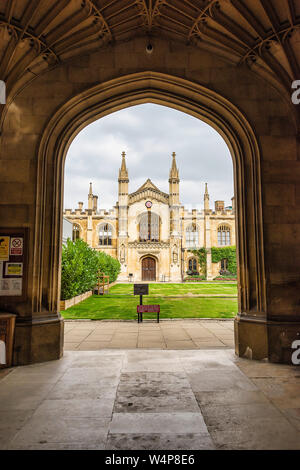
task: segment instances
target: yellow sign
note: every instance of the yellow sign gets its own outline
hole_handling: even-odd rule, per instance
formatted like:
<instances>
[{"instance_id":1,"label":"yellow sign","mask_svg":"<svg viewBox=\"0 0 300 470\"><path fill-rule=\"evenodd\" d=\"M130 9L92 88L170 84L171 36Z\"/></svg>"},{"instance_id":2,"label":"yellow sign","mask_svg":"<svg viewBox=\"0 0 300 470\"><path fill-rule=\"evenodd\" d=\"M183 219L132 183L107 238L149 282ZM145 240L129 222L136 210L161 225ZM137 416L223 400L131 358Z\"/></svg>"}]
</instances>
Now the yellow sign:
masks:
<instances>
[{"instance_id":1,"label":"yellow sign","mask_svg":"<svg viewBox=\"0 0 300 470\"><path fill-rule=\"evenodd\" d=\"M7 263L6 266L6 272L5 274L9 276L22 276L23 272L23 263Z\"/></svg>"},{"instance_id":2,"label":"yellow sign","mask_svg":"<svg viewBox=\"0 0 300 470\"><path fill-rule=\"evenodd\" d=\"M10 237L8 236L1 236L0 234L0 261L8 261L9 259L9 255Z\"/></svg>"}]
</instances>

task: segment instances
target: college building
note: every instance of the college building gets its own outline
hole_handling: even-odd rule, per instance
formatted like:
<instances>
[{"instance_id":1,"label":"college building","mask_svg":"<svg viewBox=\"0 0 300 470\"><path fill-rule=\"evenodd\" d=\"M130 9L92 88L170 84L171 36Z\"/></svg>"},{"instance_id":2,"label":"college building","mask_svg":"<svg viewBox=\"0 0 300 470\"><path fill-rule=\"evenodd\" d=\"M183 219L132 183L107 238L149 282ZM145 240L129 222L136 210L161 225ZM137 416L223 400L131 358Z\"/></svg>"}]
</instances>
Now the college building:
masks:
<instances>
[{"instance_id":1,"label":"college building","mask_svg":"<svg viewBox=\"0 0 300 470\"><path fill-rule=\"evenodd\" d=\"M224 201L215 201L214 209L210 209L208 187L206 182L204 193L204 208L188 210L180 203L180 181L175 152L172 155L172 161L169 176L169 193L162 192L149 178L139 189L129 193L129 177L124 151L123 154L118 180L118 200L115 206L109 210L98 208L98 196L93 194L91 182L88 195L88 209L83 209L83 202L79 202L77 210L65 209L63 216L73 224L73 240L80 238L87 242L92 248L102 251L118 259L121 264L120 281L147 281L180 282L187 276L193 274L206 275L207 279L212 279L219 275L220 271L226 271L228 259L224 258L215 263L212 262L211 247L235 246L235 216L234 197L231 206L225 207ZM200 264L197 249L206 248L206 265Z\"/></svg>"}]
</instances>

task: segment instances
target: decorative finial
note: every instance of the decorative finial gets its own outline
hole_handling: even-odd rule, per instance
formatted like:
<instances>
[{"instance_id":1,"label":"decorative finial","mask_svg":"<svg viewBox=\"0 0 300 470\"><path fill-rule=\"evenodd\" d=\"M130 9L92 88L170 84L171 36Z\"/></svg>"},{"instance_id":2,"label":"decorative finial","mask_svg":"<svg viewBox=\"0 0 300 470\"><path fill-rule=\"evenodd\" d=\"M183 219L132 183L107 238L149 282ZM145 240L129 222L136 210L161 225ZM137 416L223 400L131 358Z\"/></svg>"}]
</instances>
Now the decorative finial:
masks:
<instances>
[{"instance_id":1,"label":"decorative finial","mask_svg":"<svg viewBox=\"0 0 300 470\"><path fill-rule=\"evenodd\" d=\"M119 180L122 179L128 179L128 172L127 170L125 157L126 155L125 151L123 151L122 154L122 159L121 166L119 172Z\"/></svg>"},{"instance_id":2,"label":"decorative finial","mask_svg":"<svg viewBox=\"0 0 300 470\"><path fill-rule=\"evenodd\" d=\"M127 171L126 165L126 161L125 158L126 154L124 150L122 153L122 157L121 170L122 172L126 171L125 172Z\"/></svg>"},{"instance_id":3,"label":"decorative finial","mask_svg":"<svg viewBox=\"0 0 300 470\"><path fill-rule=\"evenodd\" d=\"M179 174L176 162L176 153L174 152L172 152L172 163L170 173L170 178L174 178L178 179L179 175Z\"/></svg>"}]
</instances>

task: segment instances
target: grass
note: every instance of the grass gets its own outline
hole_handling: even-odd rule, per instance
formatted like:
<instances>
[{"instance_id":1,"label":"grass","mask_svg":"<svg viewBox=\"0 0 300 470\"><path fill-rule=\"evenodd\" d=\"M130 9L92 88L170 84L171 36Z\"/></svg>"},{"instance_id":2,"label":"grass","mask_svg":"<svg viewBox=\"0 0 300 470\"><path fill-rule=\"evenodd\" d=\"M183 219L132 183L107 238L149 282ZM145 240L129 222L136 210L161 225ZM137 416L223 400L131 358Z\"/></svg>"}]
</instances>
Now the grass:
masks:
<instances>
[{"instance_id":1,"label":"grass","mask_svg":"<svg viewBox=\"0 0 300 470\"><path fill-rule=\"evenodd\" d=\"M233 318L237 313L236 283L224 285L207 284L201 285L171 284L150 284L149 288L150 296L143 296L143 304L160 304L161 308L160 318ZM102 296L93 296L78 304L62 312L63 317L67 319L91 319L95 320L110 319L131 320L137 318L136 307L139 303L139 296L133 296L133 284L117 284L110 289L110 294ZM232 297L223 298L221 297L183 297L190 293L211 295L218 294L232 295ZM145 314L145 318L156 318L156 314ZM181 295L181 297L171 297L175 295Z\"/></svg>"},{"instance_id":2,"label":"grass","mask_svg":"<svg viewBox=\"0 0 300 470\"><path fill-rule=\"evenodd\" d=\"M195 295L203 294L214 295L212 294L223 295L221 294L236 296L237 294L237 285L233 282L234 283L220 284L213 283L211 284L206 283L204 284L192 284L194 283L186 284L187 283L181 284L166 283L160 284L149 284L149 293L153 295L165 296L194 294ZM109 289L110 294L133 294L133 284L117 284Z\"/></svg>"}]
</instances>

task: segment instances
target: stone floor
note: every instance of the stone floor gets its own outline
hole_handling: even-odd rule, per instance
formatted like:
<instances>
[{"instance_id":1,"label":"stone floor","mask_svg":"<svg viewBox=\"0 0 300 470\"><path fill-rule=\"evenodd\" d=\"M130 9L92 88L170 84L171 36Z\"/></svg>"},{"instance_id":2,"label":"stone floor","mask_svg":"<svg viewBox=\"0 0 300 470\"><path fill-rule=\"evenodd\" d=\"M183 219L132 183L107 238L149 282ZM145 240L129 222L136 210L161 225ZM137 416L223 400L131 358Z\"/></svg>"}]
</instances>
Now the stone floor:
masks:
<instances>
[{"instance_id":1,"label":"stone floor","mask_svg":"<svg viewBox=\"0 0 300 470\"><path fill-rule=\"evenodd\" d=\"M148 349L201 349L222 348L226 347L230 348L234 348L233 327L233 320L164 320L159 323L153 321L147 320L139 324L137 322L81 321L65 321L65 350L80 350L121 349L145 348Z\"/></svg>"},{"instance_id":2,"label":"stone floor","mask_svg":"<svg viewBox=\"0 0 300 470\"><path fill-rule=\"evenodd\" d=\"M163 450L172 449L300 449L300 369L294 366L277 365L236 358L232 349L173 350L135 349L130 350L106 349L99 351L67 351L61 360L46 363L14 368L0 380L0 449L151 449Z\"/></svg>"}]
</instances>

